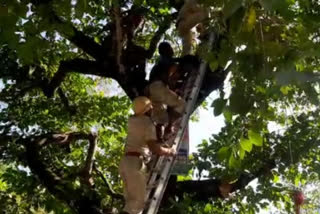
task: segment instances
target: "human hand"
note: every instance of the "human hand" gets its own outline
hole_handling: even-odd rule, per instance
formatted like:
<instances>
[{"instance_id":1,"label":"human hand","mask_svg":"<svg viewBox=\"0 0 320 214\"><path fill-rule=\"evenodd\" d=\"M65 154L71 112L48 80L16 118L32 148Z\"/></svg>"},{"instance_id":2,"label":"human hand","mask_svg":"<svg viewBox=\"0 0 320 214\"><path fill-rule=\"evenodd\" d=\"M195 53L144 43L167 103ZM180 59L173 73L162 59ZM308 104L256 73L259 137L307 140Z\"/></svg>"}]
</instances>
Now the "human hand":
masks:
<instances>
[{"instance_id":1,"label":"human hand","mask_svg":"<svg viewBox=\"0 0 320 214\"><path fill-rule=\"evenodd\" d=\"M170 148L168 152L168 156L176 156L177 153L175 148Z\"/></svg>"}]
</instances>

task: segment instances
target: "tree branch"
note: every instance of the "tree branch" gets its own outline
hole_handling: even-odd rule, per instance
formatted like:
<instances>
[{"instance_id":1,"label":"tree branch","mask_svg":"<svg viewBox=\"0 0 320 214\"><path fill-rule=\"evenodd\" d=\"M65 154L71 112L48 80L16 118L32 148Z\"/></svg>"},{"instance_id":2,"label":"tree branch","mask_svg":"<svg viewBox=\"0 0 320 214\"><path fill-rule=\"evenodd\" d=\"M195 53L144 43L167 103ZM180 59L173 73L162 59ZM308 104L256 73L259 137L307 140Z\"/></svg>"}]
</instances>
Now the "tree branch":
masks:
<instances>
[{"instance_id":1,"label":"tree branch","mask_svg":"<svg viewBox=\"0 0 320 214\"><path fill-rule=\"evenodd\" d=\"M85 52L91 56L96 59L101 59L103 58L103 54L104 52L102 46L96 43L93 39L86 35L82 32L75 28L72 24L65 21L56 14L53 7L53 1L51 0L42 1L36 0L31 0L31 3L37 7L43 6L42 7L43 10L45 8L46 13L42 12L41 16L46 16L43 18L47 18L53 23L57 26L56 30L67 39Z\"/></svg>"},{"instance_id":2,"label":"tree branch","mask_svg":"<svg viewBox=\"0 0 320 214\"><path fill-rule=\"evenodd\" d=\"M116 193L113 189L111 185L107 179L105 178L104 174L100 171L96 165L97 164L93 164L93 168L100 177L104 183L107 187L107 193L111 196L112 196L113 199L123 199L123 195Z\"/></svg>"},{"instance_id":3,"label":"tree branch","mask_svg":"<svg viewBox=\"0 0 320 214\"><path fill-rule=\"evenodd\" d=\"M42 87L44 94L48 97L52 97L56 88L61 84L65 77L68 72L75 72L85 74L89 74L101 76L110 77L112 76L112 69L110 73L103 72L103 70L102 65L101 65L95 61L87 60L78 58L70 60L66 61L61 61L58 70L54 75L54 76L49 83L44 82L43 86Z\"/></svg>"},{"instance_id":4,"label":"tree branch","mask_svg":"<svg viewBox=\"0 0 320 214\"><path fill-rule=\"evenodd\" d=\"M71 106L67 97L61 88L60 86L58 89L58 94L66 110L72 115L74 115L76 112L76 108L73 107L75 106Z\"/></svg>"},{"instance_id":5,"label":"tree branch","mask_svg":"<svg viewBox=\"0 0 320 214\"><path fill-rule=\"evenodd\" d=\"M165 195L167 195L166 200L170 197L177 196L181 199L183 198L183 194L188 193L194 200L206 202L211 198L218 198L216 197L224 198L225 196L219 188L225 181L219 179L199 180L192 180L176 182L176 178L172 177L174 178L170 180L168 186L171 188L167 188ZM256 173L252 174L242 174L235 183L230 184L230 193L246 187L248 183L249 183L256 178L262 176L267 176L270 172L275 166L274 161L268 161ZM168 202L164 201L166 203Z\"/></svg>"},{"instance_id":6,"label":"tree branch","mask_svg":"<svg viewBox=\"0 0 320 214\"><path fill-rule=\"evenodd\" d=\"M98 60L102 60L103 59L105 54L103 49L102 46L95 42L94 41L93 39L88 36L87 36L77 29L70 23L64 22L61 18L57 16L53 10L52 11L52 19L58 26L57 31L63 35L63 36L85 52L94 58ZM64 30L67 29L68 31Z\"/></svg>"},{"instance_id":7,"label":"tree branch","mask_svg":"<svg viewBox=\"0 0 320 214\"><path fill-rule=\"evenodd\" d=\"M38 141L38 146L43 147L49 144L57 144L63 146L63 145L67 145L76 140L83 139L88 139L89 141L89 146L86 160L84 165L82 169L76 174L81 177L83 182L87 185L91 187L93 187L94 184L92 176L92 172L94 160L94 156L96 151L97 145L97 135L93 133L88 134L79 132L69 132L71 133L53 134L48 134L37 137Z\"/></svg>"},{"instance_id":8,"label":"tree branch","mask_svg":"<svg viewBox=\"0 0 320 214\"><path fill-rule=\"evenodd\" d=\"M24 147L25 145L26 151L27 163L31 170L39 179L48 190L52 194L59 199L67 203L73 210L77 211L77 213L82 214L92 213L93 214L104 214L100 208L101 199L98 195L97 192L92 189L89 197L88 194L82 187L76 188L69 184L70 181L63 179L48 169L47 165L45 164L40 156L40 144L36 140L22 139ZM82 135L78 133L73 133L78 137ZM51 136L54 137L59 139L59 136Z\"/></svg>"},{"instance_id":9,"label":"tree branch","mask_svg":"<svg viewBox=\"0 0 320 214\"><path fill-rule=\"evenodd\" d=\"M219 68L215 71L211 71L209 67L208 68L206 74L205 74L203 82L201 86L197 100L194 109L196 109L213 91L219 88L223 87L224 81L226 77L229 72L229 70L223 70L223 68Z\"/></svg>"},{"instance_id":10,"label":"tree branch","mask_svg":"<svg viewBox=\"0 0 320 214\"><path fill-rule=\"evenodd\" d=\"M215 70L211 70L209 63L210 62L206 62L206 71L199 93L196 103L194 110L195 109L210 95L210 93L217 89L222 87L231 67L229 63L227 68L224 69L221 65L216 68ZM208 53L211 51L219 52L221 49L221 42L225 40L227 42L228 42L228 38L223 34L216 32L215 29L207 29L203 36L202 37L200 46L202 46L207 52ZM213 39L212 44L209 44L210 37L212 37L213 35Z\"/></svg>"},{"instance_id":11,"label":"tree branch","mask_svg":"<svg viewBox=\"0 0 320 214\"><path fill-rule=\"evenodd\" d=\"M169 21L163 22L163 25L159 26L159 28L157 32L154 35L151 40L149 45L149 49L146 52L146 57L147 59L151 59L153 55L157 48L157 46L162 36L169 28L172 20L167 20ZM173 19L172 17L171 19Z\"/></svg>"},{"instance_id":12,"label":"tree branch","mask_svg":"<svg viewBox=\"0 0 320 214\"><path fill-rule=\"evenodd\" d=\"M68 132L66 133L51 133L45 134L38 136L34 137L36 138L34 139L38 141L38 145L41 147L47 146L48 144L52 144L65 145L69 144L77 140L83 139L87 139L90 140L92 136L92 134L91 133L75 132Z\"/></svg>"},{"instance_id":13,"label":"tree branch","mask_svg":"<svg viewBox=\"0 0 320 214\"><path fill-rule=\"evenodd\" d=\"M82 177L85 184L92 187L94 184L92 176L92 172L94 161L94 156L96 151L97 145L97 135L93 133L91 133L91 135L89 139L89 147L85 164L83 168L80 173Z\"/></svg>"},{"instance_id":14,"label":"tree branch","mask_svg":"<svg viewBox=\"0 0 320 214\"><path fill-rule=\"evenodd\" d=\"M68 204L70 203L70 196L63 191L59 188L55 188L58 187L56 186L63 185L63 182L61 178L48 169L46 165L42 162L39 153L39 145L33 141L29 140L25 140L23 144L25 145L26 151L26 157L28 165L33 173L37 175L39 179L48 189L51 193L61 198L65 199Z\"/></svg>"},{"instance_id":15,"label":"tree branch","mask_svg":"<svg viewBox=\"0 0 320 214\"><path fill-rule=\"evenodd\" d=\"M101 62L83 59L81 58L70 59L72 60L61 61L58 69L51 80L45 79L40 75L44 73L43 68L37 66L34 71L36 79L30 78L29 76L25 76L24 80L19 82L22 88L21 90L17 91L5 91L0 94L3 99L7 97L12 97L7 95L14 92L18 96L22 96L29 91L35 88L41 88L44 94L48 97L52 97L55 91L60 85L66 76L70 72L75 72L83 74L88 74L100 76L113 78L119 81L119 80L115 78L116 76L115 64L107 62L108 61ZM58 92L60 97L62 101L66 106L67 102L66 98L64 94L60 89ZM25 66L23 71L27 71L30 69Z\"/></svg>"}]
</instances>

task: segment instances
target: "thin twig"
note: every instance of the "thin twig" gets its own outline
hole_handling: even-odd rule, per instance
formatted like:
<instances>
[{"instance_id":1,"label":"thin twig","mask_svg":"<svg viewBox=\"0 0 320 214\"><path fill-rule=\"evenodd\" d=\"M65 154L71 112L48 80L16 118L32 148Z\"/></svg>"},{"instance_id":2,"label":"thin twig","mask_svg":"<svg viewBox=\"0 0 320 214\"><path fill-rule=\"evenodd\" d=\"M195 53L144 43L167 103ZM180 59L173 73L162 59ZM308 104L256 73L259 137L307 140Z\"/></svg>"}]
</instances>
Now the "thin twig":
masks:
<instances>
[{"instance_id":1,"label":"thin twig","mask_svg":"<svg viewBox=\"0 0 320 214\"><path fill-rule=\"evenodd\" d=\"M103 173L98 168L94 162L93 168L100 177L107 187L108 189L108 194L109 194L114 198L119 199L123 199L123 196L122 195L115 192L112 187L110 183L105 177Z\"/></svg>"}]
</instances>

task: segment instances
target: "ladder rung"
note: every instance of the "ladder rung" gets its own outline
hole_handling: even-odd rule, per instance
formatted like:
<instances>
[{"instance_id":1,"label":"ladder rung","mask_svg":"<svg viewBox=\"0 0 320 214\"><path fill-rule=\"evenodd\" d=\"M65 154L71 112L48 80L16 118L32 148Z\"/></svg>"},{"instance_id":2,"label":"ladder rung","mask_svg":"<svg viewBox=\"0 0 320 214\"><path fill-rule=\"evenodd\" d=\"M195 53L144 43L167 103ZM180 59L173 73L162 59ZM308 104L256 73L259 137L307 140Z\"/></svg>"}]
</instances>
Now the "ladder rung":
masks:
<instances>
[{"instance_id":1,"label":"ladder rung","mask_svg":"<svg viewBox=\"0 0 320 214\"><path fill-rule=\"evenodd\" d=\"M158 173L162 171L158 168L153 168L152 170L151 168L151 173Z\"/></svg>"},{"instance_id":2,"label":"ladder rung","mask_svg":"<svg viewBox=\"0 0 320 214\"><path fill-rule=\"evenodd\" d=\"M148 185L147 187L147 190L151 190L155 188L156 188L159 183L159 181L154 182L152 185Z\"/></svg>"},{"instance_id":3,"label":"ladder rung","mask_svg":"<svg viewBox=\"0 0 320 214\"><path fill-rule=\"evenodd\" d=\"M144 214L156 214L158 210L160 203L166 187L172 166L174 162L174 157L163 158L165 157L159 157L156 163L154 168L159 170L161 166L165 166L161 169L161 172L153 170L148 183L148 188L150 183L152 183L151 188L147 193ZM206 66L203 61L200 66L199 72L195 73L194 76L190 76L187 83L185 85L186 88L184 90L185 94L184 98L187 102L186 109L183 114L182 118L179 121L179 128L176 133L176 135L172 141L172 145L178 152L184 133L186 125L188 121L193 108L197 97L199 93L201 84L206 70ZM214 38L212 33L209 40L209 44L212 44ZM171 144L171 136L168 140ZM191 90L188 89L191 88Z\"/></svg>"}]
</instances>

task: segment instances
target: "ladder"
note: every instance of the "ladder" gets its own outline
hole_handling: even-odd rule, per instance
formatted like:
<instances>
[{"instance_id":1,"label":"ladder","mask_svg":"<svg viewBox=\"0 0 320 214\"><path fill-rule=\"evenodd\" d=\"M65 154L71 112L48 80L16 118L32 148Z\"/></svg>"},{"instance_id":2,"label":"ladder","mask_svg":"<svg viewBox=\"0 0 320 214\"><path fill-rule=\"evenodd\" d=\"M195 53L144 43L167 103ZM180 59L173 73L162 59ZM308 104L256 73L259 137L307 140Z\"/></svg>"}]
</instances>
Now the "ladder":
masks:
<instances>
[{"instance_id":1,"label":"ladder","mask_svg":"<svg viewBox=\"0 0 320 214\"><path fill-rule=\"evenodd\" d=\"M174 163L174 157L159 156L156 163L151 171L151 174L148 183L148 187L146 196L145 200L146 204L143 214L156 214L158 210L164 193L170 176L170 171ZM180 121L179 127L172 144L172 148L175 148L178 153L180 147L183 136L190 116L192 112L198 96L206 70L206 64L203 60L200 65L199 72L196 73L194 78L191 77L189 78L185 89L192 88L191 93L186 93L185 98L187 102L186 106L185 111ZM213 41L213 34L211 33L209 41L210 48Z\"/></svg>"}]
</instances>

